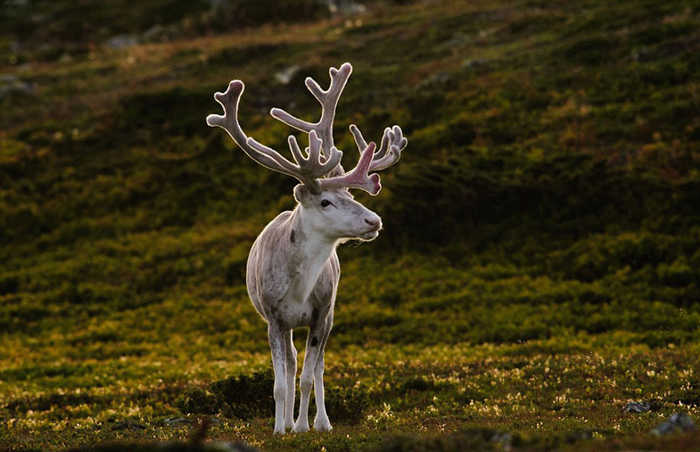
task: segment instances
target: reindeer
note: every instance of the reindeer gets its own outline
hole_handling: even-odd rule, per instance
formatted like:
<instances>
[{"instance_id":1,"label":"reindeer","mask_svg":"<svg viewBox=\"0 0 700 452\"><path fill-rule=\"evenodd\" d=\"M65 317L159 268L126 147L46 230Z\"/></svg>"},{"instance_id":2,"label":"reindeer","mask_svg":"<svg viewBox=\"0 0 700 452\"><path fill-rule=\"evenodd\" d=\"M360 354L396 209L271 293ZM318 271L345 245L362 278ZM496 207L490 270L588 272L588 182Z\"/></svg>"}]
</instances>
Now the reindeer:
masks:
<instances>
[{"instance_id":1,"label":"reindeer","mask_svg":"<svg viewBox=\"0 0 700 452\"><path fill-rule=\"evenodd\" d=\"M407 143L399 126L385 128L378 152L374 142L367 143L354 123L349 129L360 152L357 166L347 173L340 164L343 153L334 146L333 125L337 103L352 71L350 63L345 63L339 68L330 67L330 87L325 91L310 76L305 79L305 85L322 106L320 121L313 123L298 119L280 108L271 108L272 117L308 135L309 146L302 152L294 135L289 135L288 142L294 162L245 134L238 120L238 105L245 86L240 80L231 81L225 93L217 92L213 97L224 108L224 115L209 115L206 119L207 125L222 127L248 157L264 167L297 179L301 183L294 187L293 193L297 204L293 210L282 212L265 227L253 244L247 261L246 282L249 296L256 310L267 323L274 375L275 424L273 433L284 434L289 427L295 432L309 431L308 412L311 387L315 389L316 414L313 426L317 431L328 431L332 428L325 408L323 380L325 347L333 322L335 300L340 274L340 266L336 250L338 245L352 239L374 241L382 227L381 217L353 199L348 189L360 189L377 196L381 188L379 175L368 172L383 170L397 163ZM306 354L300 379L300 400L298 417L293 424L297 354L292 338L293 328L308 327Z\"/></svg>"}]
</instances>

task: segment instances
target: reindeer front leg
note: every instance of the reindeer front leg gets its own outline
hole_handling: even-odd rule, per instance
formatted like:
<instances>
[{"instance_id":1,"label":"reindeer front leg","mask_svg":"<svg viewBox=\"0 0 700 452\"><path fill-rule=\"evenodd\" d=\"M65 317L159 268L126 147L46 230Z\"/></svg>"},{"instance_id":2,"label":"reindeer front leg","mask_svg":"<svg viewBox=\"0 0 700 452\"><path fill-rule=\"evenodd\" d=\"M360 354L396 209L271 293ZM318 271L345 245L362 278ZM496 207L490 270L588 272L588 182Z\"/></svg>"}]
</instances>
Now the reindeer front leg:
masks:
<instances>
[{"instance_id":1,"label":"reindeer front leg","mask_svg":"<svg viewBox=\"0 0 700 452\"><path fill-rule=\"evenodd\" d=\"M332 428L325 407L325 402L323 376L324 372L324 357L326 344L332 327L333 319L333 314L331 313L327 320L323 338L319 346L319 354L314 371L314 384L316 408L316 415L314 421L314 429L318 431L330 431Z\"/></svg>"},{"instance_id":2,"label":"reindeer front leg","mask_svg":"<svg viewBox=\"0 0 700 452\"><path fill-rule=\"evenodd\" d=\"M310 326L306 344L306 354L300 379L300 400L298 417L293 428L293 432L305 432L309 430L308 411L312 386L315 388L315 393L317 412L313 428L320 431L329 431L331 427L325 408L322 377L323 371L323 356L325 343L330 332L330 326L333 321L329 318L323 318ZM319 371L319 360L320 362L320 375Z\"/></svg>"},{"instance_id":3,"label":"reindeer front leg","mask_svg":"<svg viewBox=\"0 0 700 452\"><path fill-rule=\"evenodd\" d=\"M299 412L298 417L293 427L293 432L309 432L308 412L311 390L313 385L314 371L318 355L318 342L312 347L313 339L319 332L317 328L310 328L306 343L306 348L302 372L300 378L300 395Z\"/></svg>"},{"instance_id":4,"label":"reindeer front leg","mask_svg":"<svg viewBox=\"0 0 700 452\"><path fill-rule=\"evenodd\" d=\"M294 424L293 432L309 432L309 401L311 397L311 389L314 385L314 379L319 358L322 352L323 337L327 337L328 331L325 319L320 319L309 327L309 335L306 339L306 356L304 356L304 364L299 381L299 389L301 394L299 398L299 416ZM321 387L321 398L323 398L323 387ZM318 404L318 390L316 390L316 398ZM316 428L315 422L313 427ZM325 414L325 406L323 411Z\"/></svg>"},{"instance_id":5,"label":"reindeer front leg","mask_svg":"<svg viewBox=\"0 0 700 452\"><path fill-rule=\"evenodd\" d=\"M275 403L275 421L274 434L285 434L285 404L288 390L287 386L286 369L287 365L286 356L286 352L287 344L285 343L283 331L278 323L271 320L268 326L268 335L271 351L274 375L274 387L273 391Z\"/></svg>"}]
</instances>

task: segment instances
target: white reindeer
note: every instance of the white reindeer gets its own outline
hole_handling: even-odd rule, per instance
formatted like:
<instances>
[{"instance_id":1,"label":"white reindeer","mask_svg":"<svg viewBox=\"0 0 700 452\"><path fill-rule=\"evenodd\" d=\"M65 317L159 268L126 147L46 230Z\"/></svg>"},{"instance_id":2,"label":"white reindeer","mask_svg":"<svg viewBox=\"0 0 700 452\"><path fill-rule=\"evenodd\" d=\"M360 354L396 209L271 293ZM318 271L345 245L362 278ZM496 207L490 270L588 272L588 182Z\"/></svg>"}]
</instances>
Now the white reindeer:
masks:
<instances>
[{"instance_id":1,"label":"white reindeer","mask_svg":"<svg viewBox=\"0 0 700 452\"><path fill-rule=\"evenodd\" d=\"M323 384L324 350L333 323L334 307L340 272L336 246L351 239L370 241L377 237L382 226L380 217L353 199L348 189L357 187L375 196L381 188L379 175L367 172L386 169L397 162L407 141L398 125L385 129L379 150L375 152L375 143L367 143L355 124L349 127L361 155L354 170L346 173L340 164L342 153L334 145L332 130L338 100L352 71L350 63L345 63L338 69L330 68L330 87L324 91L313 78L306 78L305 85L322 106L321 119L315 123L303 121L278 108L273 108L270 113L273 117L309 135L309 145L303 154L294 136L290 134L288 142L295 163L291 162L274 150L245 135L238 121L238 104L244 88L243 82L236 80L230 82L226 92L214 94L215 100L224 107L224 115L209 115L206 120L208 125L222 127L247 155L262 166L295 178L302 183L294 187L294 196L298 204L293 211L284 211L270 222L254 242L247 261L247 290L255 308L267 323L274 373L275 433L283 433L291 427L295 433L309 431L308 412L310 393L313 383L317 410L313 428L319 431L328 431L332 428L325 409ZM300 380L300 402L298 419L293 423L297 353L292 338L293 328L309 327L305 358Z\"/></svg>"}]
</instances>

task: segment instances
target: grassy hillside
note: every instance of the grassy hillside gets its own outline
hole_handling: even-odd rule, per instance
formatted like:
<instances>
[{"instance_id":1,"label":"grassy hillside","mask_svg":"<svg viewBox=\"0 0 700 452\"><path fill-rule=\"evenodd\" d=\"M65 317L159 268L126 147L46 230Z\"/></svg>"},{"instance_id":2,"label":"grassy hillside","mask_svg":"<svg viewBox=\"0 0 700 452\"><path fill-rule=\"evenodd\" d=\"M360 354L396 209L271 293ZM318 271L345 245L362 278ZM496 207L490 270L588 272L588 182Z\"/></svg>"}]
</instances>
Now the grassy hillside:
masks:
<instances>
[{"instance_id":1,"label":"grassy hillside","mask_svg":"<svg viewBox=\"0 0 700 452\"><path fill-rule=\"evenodd\" d=\"M270 449L406 449L410 447L487 448L511 443L518 448L687 448L700 441L697 433L656 440L647 432L672 412L684 411L700 422L700 93L700 1L461 1L369 2L367 14L338 18L307 1L284 2L273 16L260 15L246 2L231 2L218 15L208 3L150 0L138 8L88 3L80 10L64 2L2 2L0 61L0 449L80 447L104 440L185 439L201 416L214 416L209 436ZM327 84L327 68L346 61L355 66L336 118L336 142L341 149L354 149L347 127L352 121L375 140L386 125L400 123L410 141L401 164L384 174L380 197L357 196L383 217L385 230L375 243L341 248L343 274L326 362L327 405L334 431L272 438L272 381L265 327L247 299L243 278L247 253L256 235L279 211L292 207L292 180L262 169L244 157L222 132L205 127L205 114L219 111L211 96L235 77L247 83L240 114L244 128L259 141L283 150L290 130L267 115L270 106L279 106L311 119L319 108L302 84L308 74ZM652 411L640 415L621 411L632 400L650 402ZM287 85L274 74L298 66ZM132 41L115 47L113 37L125 33Z\"/></svg>"}]
</instances>

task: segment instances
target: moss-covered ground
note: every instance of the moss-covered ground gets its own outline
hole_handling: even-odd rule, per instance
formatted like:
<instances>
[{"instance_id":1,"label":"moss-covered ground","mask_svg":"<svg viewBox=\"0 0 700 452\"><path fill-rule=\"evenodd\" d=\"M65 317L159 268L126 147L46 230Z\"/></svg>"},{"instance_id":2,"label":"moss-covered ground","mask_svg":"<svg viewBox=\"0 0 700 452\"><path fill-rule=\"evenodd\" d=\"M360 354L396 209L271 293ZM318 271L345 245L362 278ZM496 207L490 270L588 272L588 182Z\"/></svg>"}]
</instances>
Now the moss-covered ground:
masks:
<instances>
[{"instance_id":1,"label":"moss-covered ground","mask_svg":"<svg viewBox=\"0 0 700 452\"><path fill-rule=\"evenodd\" d=\"M655 449L700 450L698 431L658 438L648 432L675 411L700 420L700 5L698 1L535 0L368 2L368 13L349 18L310 13L309 2L292 2L269 17L254 8L236 26L237 1L218 17L203 3L148 0L135 11L124 5L70 7L64 2L2 3L0 42L0 196L0 450L81 448L107 441L187 440L203 418L211 419L207 438L243 442L267 450L364 450L570 449L575 450ZM347 151L355 147L346 128L352 121L375 140L386 125L401 124L410 141L401 163L383 176L384 189L379 197L357 196L384 218L384 230L377 242L341 248L342 274L333 332L327 350L325 381L332 432L272 436L272 378L265 326L247 299L243 276L248 249L265 223L292 204L292 180L262 169L244 157L221 131L207 128L203 117L220 109L211 97L235 77L248 83L240 108L242 125L258 140L282 150L289 130L266 115L276 105L313 119L319 110L302 85L307 74L327 84L327 67L351 61L356 69L341 101L336 122L336 144ZM622 409L630 400L650 403L649 413L627 413ZM123 47L108 44L120 32L139 37ZM274 74L298 65L289 84L282 84ZM302 351L305 334L297 331L297 347Z\"/></svg>"}]
</instances>

